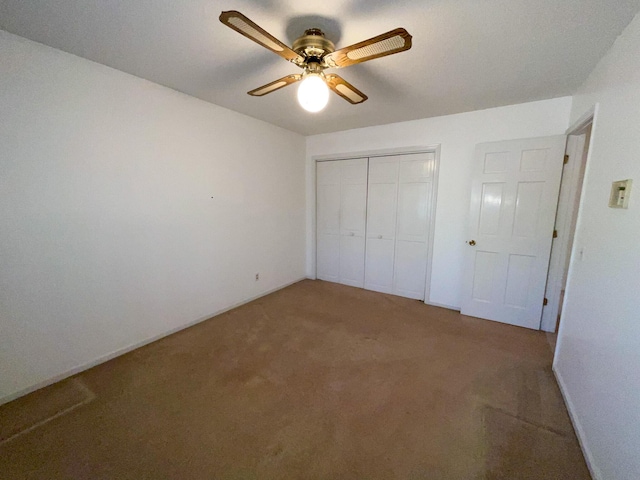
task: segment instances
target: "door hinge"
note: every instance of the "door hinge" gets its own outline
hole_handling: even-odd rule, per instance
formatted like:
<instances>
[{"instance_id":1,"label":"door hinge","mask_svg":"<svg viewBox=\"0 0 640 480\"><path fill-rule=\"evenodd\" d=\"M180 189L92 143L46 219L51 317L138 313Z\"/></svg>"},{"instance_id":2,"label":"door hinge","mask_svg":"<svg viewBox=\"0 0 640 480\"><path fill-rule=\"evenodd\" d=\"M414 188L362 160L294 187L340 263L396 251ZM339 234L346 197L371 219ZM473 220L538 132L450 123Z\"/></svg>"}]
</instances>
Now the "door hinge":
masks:
<instances>
[{"instance_id":1,"label":"door hinge","mask_svg":"<svg viewBox=\"0 0 640 480\"><path fill-rule=\"evenodd\" d=\"M553 232L553 238L557 238L558 236L558 232L559 231L555 230Z\"/></svg>"},{"instance_id":2,"label":"door hinge","mask_svg":"<svg viewBox=\"0 0 640 480\"><path fill-rule=\"evenodd\" d=\"M566 164L568 163L569 159L569 155L565 154L564 156L564 160L563 163Z\"/></svg>"},{"instance_id":3,"label":"door hinge","mask_svg":"<svg viewBox=\"0 0 640 480\"><path fill-rule=\"evenodd\" d=\"M549 299L545 298L543 300L543 306L546 306L548 304L548 300Z\"/></svg>"}]
</instances>

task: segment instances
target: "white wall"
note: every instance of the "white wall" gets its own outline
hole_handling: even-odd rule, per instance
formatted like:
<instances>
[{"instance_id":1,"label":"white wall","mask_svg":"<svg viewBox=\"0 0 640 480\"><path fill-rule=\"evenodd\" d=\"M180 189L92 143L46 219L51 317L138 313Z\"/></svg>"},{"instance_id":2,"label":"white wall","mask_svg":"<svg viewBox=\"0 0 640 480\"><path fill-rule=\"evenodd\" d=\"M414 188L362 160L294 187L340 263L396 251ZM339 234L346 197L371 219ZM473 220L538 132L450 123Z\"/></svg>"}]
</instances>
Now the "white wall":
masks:
<instances>
[{"instance_id":1,"label":"white wall","mask_svg":"<svg viewBox=\"0 0 640 480\"><path fill-rule=\"evenodd\" d=\"M573 123L598 102L598 111L592 133L592 146L587 165L587 170L558 342L555 368L595 477L602 479L640 479L640 245L640 111L640 16L636 16L575 96L571 116ZM635 181L628 210L610 209L607 205L612 181L631 178Z\"/></svg>"},{"instance_id":2,"label":"white wall","mask_svg":"<svg viewBox=\"0 0 640 480\"><path fill-rule=\"evenodd\" d=\"M461 301L461 285L463 256L466 238L472 165L475 145L479 143L512 139L563 134L568 126L571 106L571 96L556 99L420 120L307 137L307 275L313 277L315 273L315 165L312 157L328 155L439 144L441 148L431 286L429 302L459 309Z\"/></svg>"},{"instance_id":3,"label":"white wall","mask_svg":"<svg viewBox=\"0 0 640 480\"><path fill-rule=\"evenodd\" d=\"M223 309L305 276L305 190L304 137L123 73L0 31L0 374L0 401L123 349L206 318Z\"/></svg>"}]
</instances>

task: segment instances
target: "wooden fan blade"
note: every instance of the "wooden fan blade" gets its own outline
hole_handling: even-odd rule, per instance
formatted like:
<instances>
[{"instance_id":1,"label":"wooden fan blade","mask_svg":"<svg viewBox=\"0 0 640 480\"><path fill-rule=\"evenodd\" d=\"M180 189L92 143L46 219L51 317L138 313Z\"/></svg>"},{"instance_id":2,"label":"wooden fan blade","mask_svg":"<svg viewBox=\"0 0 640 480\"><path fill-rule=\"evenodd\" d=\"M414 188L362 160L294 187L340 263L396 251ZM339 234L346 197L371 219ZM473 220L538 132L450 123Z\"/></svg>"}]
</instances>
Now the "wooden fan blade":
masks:
<instances>
[{"instance_id":1,"label":"wooden fan blade","mask_svg":"<svg viewBox=\"0 0 640 480\"><path fill-rule=\"evenodd\" d=\"M412 45L412 36L403 28L399 28L364 41L335 51L325 56L323 60L328 67L344 67L404 51L410 49Z\"/></svg>"},{"instance_id":2,"label":"wooden fan blade","mask_svg":"<svg viewBox=\"0 0 640 480\"><path fill-rule=\"evenodd\" d=\"M291 49L238 11L223 11L219 18L222 23L264 47L279 55L287 60L300 65L305 59Z\"/></svg>"},{"instance_id":3,"label":"wooden fan blade","mask_svg":"<svg viewBox=\"0 0 640 480\"><path fill-rule=\"evenodd\" d=\"M257 88L248 92L249 95L256 96L263 96L293 83L300 81L302 78L302 74L292 74L279 79Z\"/></svg>"},{"instance_id":4,"label":"wooden fan blade","mask_svg":"<svg viewBox=\"0 0 640 480\"><path fill-rule=\"evenodd\" d=\"M343 98L352 104L358 104L368 100L367 96L341 77L334 74L327 74L325 77L326 82L330 89Z\"/></svg>"}]
</instances>

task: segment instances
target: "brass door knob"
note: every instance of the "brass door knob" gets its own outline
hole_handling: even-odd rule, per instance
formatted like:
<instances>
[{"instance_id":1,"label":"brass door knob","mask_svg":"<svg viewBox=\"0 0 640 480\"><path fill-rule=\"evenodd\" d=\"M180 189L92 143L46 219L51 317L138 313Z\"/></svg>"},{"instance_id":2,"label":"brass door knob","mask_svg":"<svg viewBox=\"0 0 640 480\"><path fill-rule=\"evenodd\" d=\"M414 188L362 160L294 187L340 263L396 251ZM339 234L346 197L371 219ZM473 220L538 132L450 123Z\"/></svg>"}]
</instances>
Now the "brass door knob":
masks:
<instances>
[{"instance_id":1,"label":"brass door knob","mask_svg":"<svg viewBox=\"0 0 640 480\"><path fill-rule=\"evenodd\" d=\"M471 240L467 243L471 246L475 246L476 244L475 240Z\"/></svg>"}]
</instances>

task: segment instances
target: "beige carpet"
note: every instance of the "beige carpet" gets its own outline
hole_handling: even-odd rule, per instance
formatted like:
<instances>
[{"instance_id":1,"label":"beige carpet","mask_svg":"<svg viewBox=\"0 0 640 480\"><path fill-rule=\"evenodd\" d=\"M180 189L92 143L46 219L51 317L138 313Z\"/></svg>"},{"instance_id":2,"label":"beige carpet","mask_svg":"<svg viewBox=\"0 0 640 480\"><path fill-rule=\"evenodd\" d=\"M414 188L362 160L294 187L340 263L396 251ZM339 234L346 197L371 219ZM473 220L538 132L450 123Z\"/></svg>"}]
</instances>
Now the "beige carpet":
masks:
<instances>
[{"instance_id":1,"label":"beige carpet","mask_svg":"<svg viewBox=\"0 0 640 480\"><path fill-rule=\"evenodd\" d=\"M467 317L415 301L319 281L304 281L113 360L66 381L0 407L3 436L0 445L0 476L4 479L488 479L586 479L590 478L551 369L551 354L545 334Z\"/></svg>"}]
</instances>

